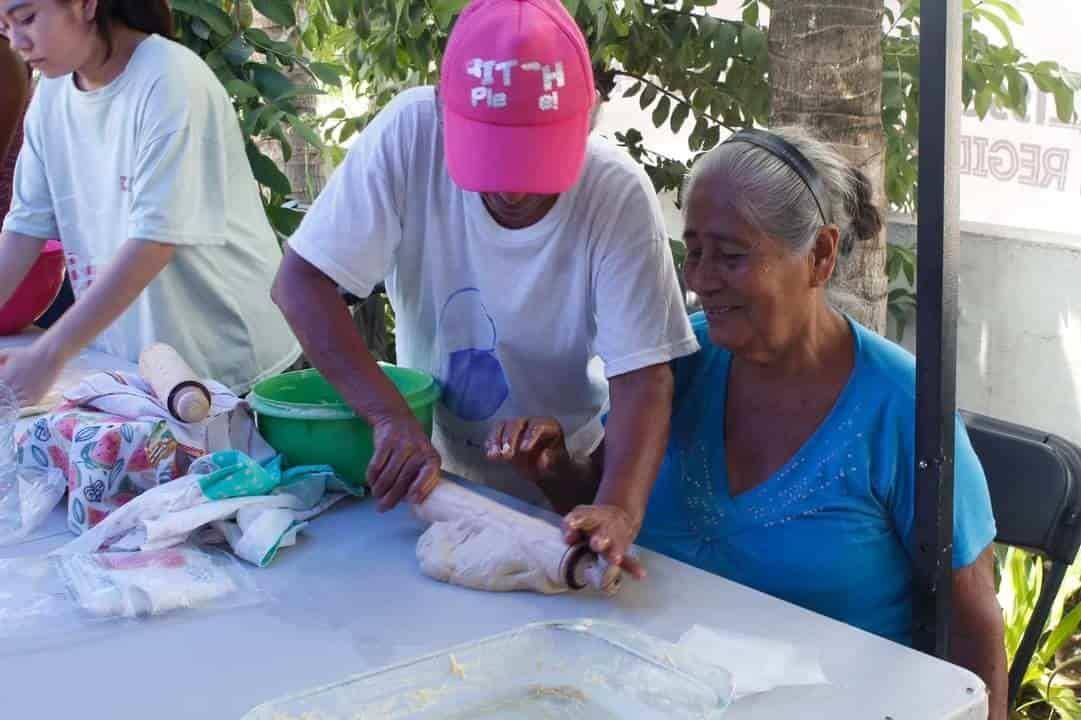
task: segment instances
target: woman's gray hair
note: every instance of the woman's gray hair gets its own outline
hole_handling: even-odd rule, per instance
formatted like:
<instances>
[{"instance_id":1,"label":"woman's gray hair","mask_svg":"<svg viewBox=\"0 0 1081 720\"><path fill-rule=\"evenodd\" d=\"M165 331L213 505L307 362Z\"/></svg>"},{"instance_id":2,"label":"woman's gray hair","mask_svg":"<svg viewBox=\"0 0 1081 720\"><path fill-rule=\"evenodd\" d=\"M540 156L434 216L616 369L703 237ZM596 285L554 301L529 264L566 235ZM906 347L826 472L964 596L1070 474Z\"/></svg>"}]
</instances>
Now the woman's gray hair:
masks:
<instances>
[{"instance_id":1,"label":"woman's gray hair","mask_svg":"<svg viewBox=\"0 0 1081 720\"><path fill-rule=\"evenodd\" d=\"M727 190L725 199L731 201L742 219L768 236L779 240L795 254L808 251L824 222L815 199L804 180L785 162L765 149L742 141L718 145L701 157L691 168L683 189L684 208L698 180L704 177L723 178ZM820 200L828 220L840 229L839 260L848 254L856 243L876 237L883 224L882 214L873 201L871 183L865 175L825 142L820 141L804 128L793 126L770 130L796 148L814 167L822 181L824 196Z\"/></svg>"}]
</instances>

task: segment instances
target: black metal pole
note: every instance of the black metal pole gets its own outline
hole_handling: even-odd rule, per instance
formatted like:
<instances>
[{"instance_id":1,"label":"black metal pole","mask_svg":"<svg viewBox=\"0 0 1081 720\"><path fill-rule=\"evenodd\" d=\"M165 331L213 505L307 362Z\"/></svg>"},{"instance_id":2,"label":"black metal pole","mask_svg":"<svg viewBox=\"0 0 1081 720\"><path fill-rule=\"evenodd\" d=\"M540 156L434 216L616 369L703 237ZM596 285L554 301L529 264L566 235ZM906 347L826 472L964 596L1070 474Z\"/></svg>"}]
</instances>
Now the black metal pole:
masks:
<instances>
[{"instance_id":1,"label":"black metal pole","mask_svg":"<svg viewBox=\"0 0 1081 720\"><path fill-rule=\"evenodd\" d=\"M955 415L956 399L957 260L959 249L959 164L961 60L961 0L939 0L921 4L920 49L920 119L918 168L917 287L916 492L913 616L913 643L916 648L943 658L947 656L951 605Z\"/></svg>"}]
</instances>

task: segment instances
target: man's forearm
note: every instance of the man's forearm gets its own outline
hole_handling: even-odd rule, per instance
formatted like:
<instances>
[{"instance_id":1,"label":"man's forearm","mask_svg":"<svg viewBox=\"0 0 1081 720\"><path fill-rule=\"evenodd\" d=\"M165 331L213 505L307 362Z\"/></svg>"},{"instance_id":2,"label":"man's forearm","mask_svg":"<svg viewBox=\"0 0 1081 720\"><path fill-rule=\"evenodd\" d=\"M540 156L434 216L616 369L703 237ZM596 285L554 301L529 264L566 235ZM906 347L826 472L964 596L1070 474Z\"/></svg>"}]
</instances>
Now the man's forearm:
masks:
<instances>
[{"instance_id":1,"label":"man's forearm","mask_svg":"<svg viewBox=\"0 0 1081 720\"><path fill-rule=\"evenodd\" d=\"M360 415L370 422L391 416L403 417L409 415L409 409L401 395L379 367L360 335L334 282L292 251L287 251L273 289L272 298L281 310L303 348L307 358L342 395L344 400Z\"/></svg>"},{"instance_id":2,"label":"man's forearm","mask_svg":"<svg viewBox=\"0 0 1081 720\"><path fill-rule=\"evenodd\" d=\"M597 494L602 476L604 444L588 458L572 458L568 456L565 462L536 479L538 485L556 512L560 514L567 514L577 506L591 504Z\"/></svg>"},{"instance_id":3,"label":"man's forearm","mask_svg":"<svg viewBox=\"0 0 1081 720\"><path fill-rule=\"evenodd\" d=\"M667 446L673 390L673 377L669 366L665 364L644 368L610 380L611 409L606 430L603 475L594 503L621 507L628 513L637 528L643 519L647 503Z\"/></svg>"}]
</instances>

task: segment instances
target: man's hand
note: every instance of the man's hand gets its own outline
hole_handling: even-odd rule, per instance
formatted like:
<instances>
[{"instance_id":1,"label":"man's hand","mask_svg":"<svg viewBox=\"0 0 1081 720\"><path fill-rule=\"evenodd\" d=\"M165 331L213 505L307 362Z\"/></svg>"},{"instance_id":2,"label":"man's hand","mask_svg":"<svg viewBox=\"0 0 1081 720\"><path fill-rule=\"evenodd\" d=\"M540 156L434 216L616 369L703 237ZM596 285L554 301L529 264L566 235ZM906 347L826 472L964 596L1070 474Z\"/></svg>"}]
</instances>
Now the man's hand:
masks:
<instances>
[{"instance_id":1,"label":"man's hand","mask_svg":"<svg viewBox=\"0 0 1081 720\"><path fill-rule=\"evenodd\" d=\"M383 512L390 510L406 497L413 503L423 502L438 483L441 464L441 459L417 420L412 415L376 421L373 425L374 454L367 470L367 483L378 503L378 511Z\"/></svg>"},{"instance_id":2,"label":"man's hand","mask_svg":"<svg viewBox=\"0 0 1081 720\"><path fill-rule=\"evenodd\" d=\"M538 484L566 470L571 461L566 446L562 427L554 417L530 417L506 420L493 429L486 443L486 456L491 462L509 463L522 475Z\"/></svg>"}]
</instances>

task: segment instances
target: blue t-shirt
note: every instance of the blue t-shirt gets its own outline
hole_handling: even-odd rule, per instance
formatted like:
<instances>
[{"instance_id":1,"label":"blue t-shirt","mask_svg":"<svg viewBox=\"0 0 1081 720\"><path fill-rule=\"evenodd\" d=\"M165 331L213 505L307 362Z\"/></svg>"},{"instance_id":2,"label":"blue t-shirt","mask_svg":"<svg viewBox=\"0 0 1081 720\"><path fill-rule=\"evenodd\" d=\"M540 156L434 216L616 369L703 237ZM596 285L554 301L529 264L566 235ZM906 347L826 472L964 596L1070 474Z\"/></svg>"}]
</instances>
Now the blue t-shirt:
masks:
<instances>
[{"instance_id":1,"label":"blue t-shirt","mask_svg":"<svg viewBox=\"0 0 1081 720\"><path fill-rule=\"evenodd\" d=\"M856 355L853 373L826 419L793 457L764 483L734 497L729 495L724 432L726 393L731 353L710 343L705 317L698 313L691 320L703 350L674 362L675 394L669 444L638 541L643 546L804 607L902 643L910 644L912 535L914 527L915 357L852 321ZM954 567L970 565L996 536L985 476L962 424L957 422L955 469Z\"/></svg>"}]
</instances>

